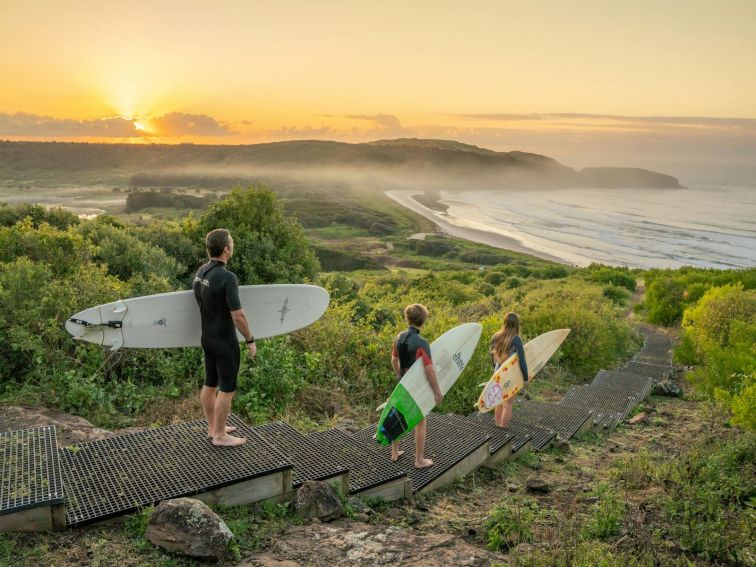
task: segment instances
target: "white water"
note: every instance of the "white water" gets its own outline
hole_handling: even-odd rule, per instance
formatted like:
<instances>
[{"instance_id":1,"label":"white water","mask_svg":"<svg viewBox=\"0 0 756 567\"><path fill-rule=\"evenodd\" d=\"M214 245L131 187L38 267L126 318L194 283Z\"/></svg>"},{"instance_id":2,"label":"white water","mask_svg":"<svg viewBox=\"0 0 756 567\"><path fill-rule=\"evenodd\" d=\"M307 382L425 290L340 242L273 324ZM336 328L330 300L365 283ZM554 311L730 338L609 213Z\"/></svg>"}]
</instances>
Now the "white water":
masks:
<instances>
[{"instance_id":1,"label":"white water","mask_svg":"<svg viewBox=\"0 0 756 567\"><path fill-rule=\"evenodd\" d=\"M441 201L450 207L446 214L424 209L423 214L462 229L477 229L516 240L521 246L533 251L553 255L571 264L586 265L591 262L646 268L655 267L679 267L685 265L725 268L756 266L756 186L716 186L699 184L687 189L594 189L512 190L469 192L441 192ZM474 231L470 231L470 239L475 241Z\"/></svg>"}]
</instances>

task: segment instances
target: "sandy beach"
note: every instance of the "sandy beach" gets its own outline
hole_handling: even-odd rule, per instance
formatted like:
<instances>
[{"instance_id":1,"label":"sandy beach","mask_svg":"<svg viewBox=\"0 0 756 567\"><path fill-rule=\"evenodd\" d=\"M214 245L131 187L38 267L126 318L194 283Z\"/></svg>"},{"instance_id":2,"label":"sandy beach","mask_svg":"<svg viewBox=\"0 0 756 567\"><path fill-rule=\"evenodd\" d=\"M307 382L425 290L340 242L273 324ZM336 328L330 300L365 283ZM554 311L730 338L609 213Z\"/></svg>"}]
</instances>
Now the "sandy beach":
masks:
<instances>
[{"instance_id":1,"label":"sandy beach","mask_svg":"<svg viewBox=\"0 0 756 567\"><path fill-rule=\"evenodd\" d=\"M547 253L523 246L518 240L496 233L471 228L458 226L446 220L444 213L427 208L413 199L413 195L419 195L423 191L401 190L384 191L384 194L401 205L434 222L441 232L452 236L495 247L526 254L551 261L570 265L567 261Z\"/></svg>"}]
</instances>

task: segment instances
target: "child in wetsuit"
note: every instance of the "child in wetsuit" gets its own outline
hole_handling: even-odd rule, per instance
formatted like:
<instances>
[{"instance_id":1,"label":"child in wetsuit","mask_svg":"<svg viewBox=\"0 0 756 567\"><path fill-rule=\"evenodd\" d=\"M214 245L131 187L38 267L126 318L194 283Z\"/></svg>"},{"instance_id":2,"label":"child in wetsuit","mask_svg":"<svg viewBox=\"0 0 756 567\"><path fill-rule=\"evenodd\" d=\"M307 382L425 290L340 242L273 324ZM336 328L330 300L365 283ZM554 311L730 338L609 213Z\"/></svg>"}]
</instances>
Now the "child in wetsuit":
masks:
<instances>
[{"instance_id":1,"label":"child in wetsuit","mask_svg":"<svg viewBox=\"0 0 756 567\"><path fill-rule=\"evenodd\" d=\"M420 330L428 318L428 311L426 307L420 304L413 304L405 308L404 313L408 327L407 331L400 334L393 345L391 363L398 379L402 378L416 360L422 358L426 377L434 392L436 405L440 404L443 398L432 361L430 346L425 338L420 335ZM426 420L424 419L415 427L415 468L424 468L432 465L433 461L424 457L424 451L426 432ZM391 459L396 462L404 452L399 450L399 442L392 443Z\"/></svg>"},{"instance_id":2,"label":"child in wetsuit","mask_svg":"<svg viewBox=\"0 0 756 567\"><path fill-rule=\"evenodd\" d=\"M495 372L503 362L516 352L518 356L518 362L526 385L529 377L523 343L519 335L520 329L519 317L513 311L506 314L503 326L493 337L491 343L491 354ZM514 396L495 408L496 424L500 427L507 427L512 417L512 409L514 401Z\"/></svg>"}]
</instances>

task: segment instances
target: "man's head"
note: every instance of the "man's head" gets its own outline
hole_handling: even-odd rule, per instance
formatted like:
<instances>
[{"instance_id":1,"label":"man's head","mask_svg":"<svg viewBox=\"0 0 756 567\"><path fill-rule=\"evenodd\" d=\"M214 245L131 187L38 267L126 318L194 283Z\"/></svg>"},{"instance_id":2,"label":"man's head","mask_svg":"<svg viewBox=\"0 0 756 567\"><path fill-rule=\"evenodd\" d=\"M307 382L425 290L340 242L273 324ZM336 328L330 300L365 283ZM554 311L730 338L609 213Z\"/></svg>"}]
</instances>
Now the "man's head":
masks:
<instances>
[{"instance_id":1,"label":"man's head","mask_svg":"<svg viewBox=\"0 0 756 567\"><path fill-rule=\"evenodd\" d=\"M220 259L226 262L232 257L234 245L233 239L227 229L215 229L209 232L206 237L206 248L209 257Z\"/></svg>"},{"instance_id":2,"label":"man's head","mask_svg":"<svg viewBox=\"0 0 756 567\"><path fill-rule=\"evenodd\" d=\"M428 310L423 304L413 304L406 307L404 311L405 318L408 324L409 325L418 328L422 327L425 323L429 314Z\"/></svg>"}]
</instances>

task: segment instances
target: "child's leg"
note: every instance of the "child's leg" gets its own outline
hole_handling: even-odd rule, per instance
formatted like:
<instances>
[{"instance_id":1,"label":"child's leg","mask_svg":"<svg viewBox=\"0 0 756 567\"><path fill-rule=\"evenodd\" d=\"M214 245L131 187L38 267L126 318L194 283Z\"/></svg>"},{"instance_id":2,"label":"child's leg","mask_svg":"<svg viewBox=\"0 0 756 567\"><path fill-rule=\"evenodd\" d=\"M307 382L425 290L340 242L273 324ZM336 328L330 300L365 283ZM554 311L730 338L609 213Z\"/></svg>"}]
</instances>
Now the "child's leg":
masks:
<instances>
[{"instance_id":1,"label":"child's leg","mask_svg":"<svg viewBox=\"0 0 756 567\"><path fill-rule=\"evenodd\" d=\"M417 426L415 429L415 454L416 452L415 465L416 468L422 468L430 466L434 463L432 460L424 458L424 450L426 434L426 421L424 418Z\"/></svg>"},{"instance_id":2,"label":"child's leg","mask_svg":"<svg viewBox=\"0 0 756 567\"><path fill-rule=\"evenodd\" d=\"M500 427L507 427L511 421L513 405L514 401L514 397L502 403L499 407L502 408L500 413L497 417L497 425Z\"/></svg>"},{"instance_id":3,"label":"child's leg","mask_svg":"<svg viewBox=\"0 0 756 567\"><path fill-rule=\"evenodd\" d=\"M398 460L401 455L403 455L404 451L399 450L399 443L398 441L391 443L391 460L395 462Z\"/></svg>"},{"instance_id":4,"label":"child's leg","mask_svg":"<svg viewBox=\"0 0 756 567\"><path fill-rule=\"evenodd\" d=\"M504 410L503 404L501 404L495 407L495 422L497 426L500 426L501 421L503 412Z\"/></svg>"}]
</instances>

